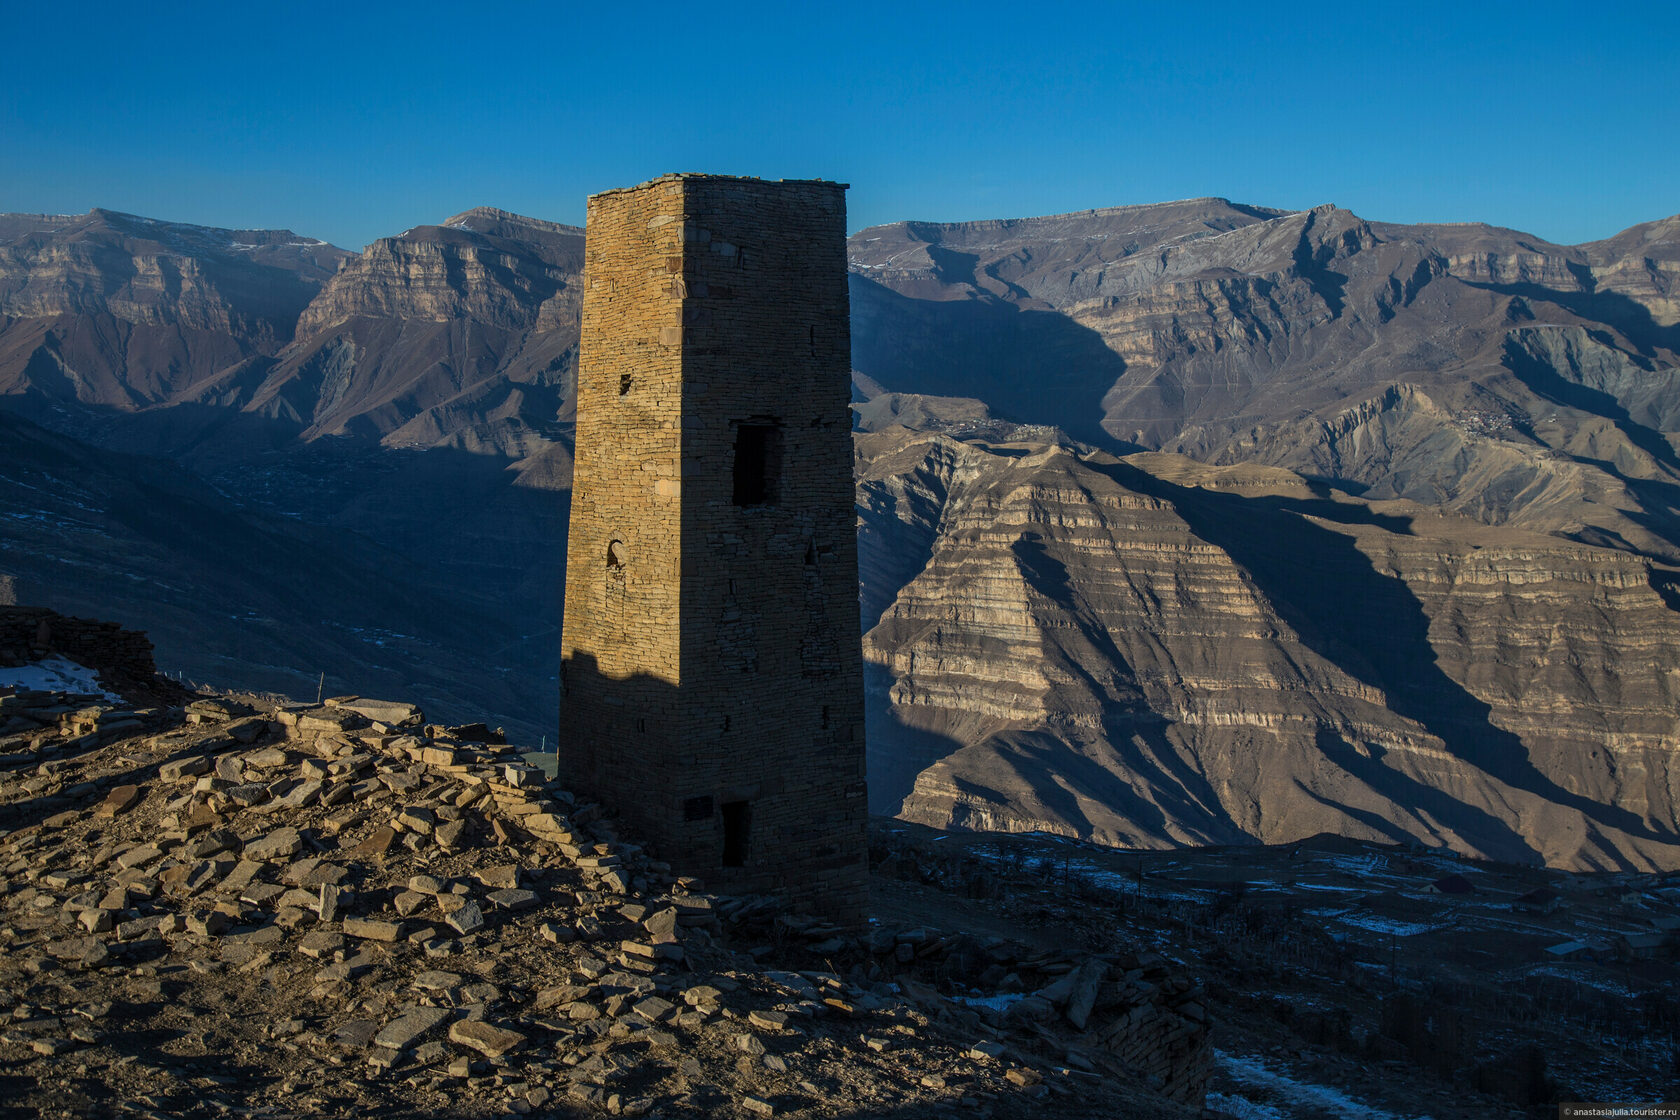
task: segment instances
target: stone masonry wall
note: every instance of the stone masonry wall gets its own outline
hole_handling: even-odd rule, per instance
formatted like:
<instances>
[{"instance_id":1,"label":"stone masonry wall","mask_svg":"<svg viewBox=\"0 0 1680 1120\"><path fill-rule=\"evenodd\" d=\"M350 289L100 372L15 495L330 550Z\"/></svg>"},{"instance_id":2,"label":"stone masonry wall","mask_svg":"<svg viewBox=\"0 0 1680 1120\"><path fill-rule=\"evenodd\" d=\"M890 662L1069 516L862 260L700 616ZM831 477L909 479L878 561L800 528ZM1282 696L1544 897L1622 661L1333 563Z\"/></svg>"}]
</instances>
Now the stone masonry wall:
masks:
<instances>
[{"instance_id":1,"label":"stone masonry wall","mask_svg":"<svg viewBox=\"0 0 1680 1120\"><path fill-rule=\"evenodd\" d=\"M156 685L152 643L144 632L126 630L115 623L64 616L46 608L0 605L0 666L23 665L59 654L78 664L97 671L108 686L127 693L151 691Z\"/></svg>"},{"instance_id":2,"label":"stone masonry wall","mask_svg":"<svg viewBox=\"0 0 1680 1120\"><path fill-rule=\"evenodd\" d=\"M564 623L561 757L569 781L620 810L672 865L730 891L772 891L839 917L862 917L866 882L863 711L850 437L844 186L830 183L673 176L590 199L574 483Z\"/></svg>"}]
</instances>

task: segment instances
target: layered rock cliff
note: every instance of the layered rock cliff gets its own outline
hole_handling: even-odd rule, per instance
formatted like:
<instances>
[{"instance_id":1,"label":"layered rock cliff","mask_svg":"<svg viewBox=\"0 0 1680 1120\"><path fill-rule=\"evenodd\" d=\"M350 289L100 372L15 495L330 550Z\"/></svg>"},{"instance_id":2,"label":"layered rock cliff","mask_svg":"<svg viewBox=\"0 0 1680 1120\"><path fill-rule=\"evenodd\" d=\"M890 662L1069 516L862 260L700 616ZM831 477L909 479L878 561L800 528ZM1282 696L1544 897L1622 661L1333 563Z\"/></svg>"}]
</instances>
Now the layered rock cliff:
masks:
<instances>
[{"instance_id":1,"label":"layered rock cliff","mask_svg":"<svg viewBox=\"0 0 1680 1120\"><path fill-rule=\"evenodd\" d=\"M875 668L870 778L877 809L938 826L1053 832L1128 846L1289 841L1325 831L1385 839L1412 838L1484 855L1578 867L1668 867L1680 862L1680 741L1673 710L1680 618L1663 603L1649 563L1624 553L1441 515L1408 502L1370 502L1329 494L1280 469L1210 467L1173 455L1112 456L1067 444L958 442L937 433L906 441L901 430L860 438L865 569L887 584L906 570L900 559L925 548L925 564L891 597L866 598L866 655Z\"/></svg>"},{"instance_id":2,"label":"layered rock cliff","mask_svg":"<svg viewBox=\"0 0 1680 1120\"><path fill-rule=\"evenodd\" d=\"M329 245L282 230L228 230L166 222L97 209L80 216L0 215L0 394L34 393L52 399L131 410L163 402L222 369L257 355L272 353L291 340L300 314L347 254Z\"/></svg>"},{"instance_id":3,"label":"layered rock cliff","mask_svg":"<svg viewBox=\"0 0 1680 1120\"><path fill-rule=\"evenodd\" d=\"M363 434L400 447L450 446L478 453L491 451L519 458L542 450L560 434L556 424L571 406L580 310L583 233L578 229L482 207L453 217L440 226L425 226L374 242L342 269L303 312L298 325L299 340L266 369L241 371L215 390L251 411L301 424L304 436Z\"/></svg>"}]
</instances>

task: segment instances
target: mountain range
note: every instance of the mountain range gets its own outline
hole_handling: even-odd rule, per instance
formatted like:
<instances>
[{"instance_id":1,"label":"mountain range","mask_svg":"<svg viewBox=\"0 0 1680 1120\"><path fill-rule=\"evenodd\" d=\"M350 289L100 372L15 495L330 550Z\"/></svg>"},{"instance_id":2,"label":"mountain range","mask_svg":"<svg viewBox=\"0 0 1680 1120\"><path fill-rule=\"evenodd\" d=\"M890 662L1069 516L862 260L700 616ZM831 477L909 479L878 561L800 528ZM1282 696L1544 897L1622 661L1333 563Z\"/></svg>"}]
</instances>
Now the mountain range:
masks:
<instances>
[{"instance_id":1,"label":"mountain range","mask_svg":"<svg viewBox=\"0 0 1680 1120\"><path fill-rule=\"evenodd\" d=\"M873 808L929 824L1066 834L1124 846L1290 841L1324 831L1446 845L1466 853L1576 867L1680 867L1680 782L1675 714L1680 608L1680 217L1647 223L1591 245L1563 246L1488 225L1385 225L1330 206L1295 212L1200 199L1009 221L881 225L850 238L856 458ZM552 727L584 231L483 207L347 252L286 231L221 231L96 210L79 217L0 215L0 567L28 599L149 629L165 666L213 683L290 692L403 691L440 714L492 711L534 746Z\"/></svg>"}]
</instances>

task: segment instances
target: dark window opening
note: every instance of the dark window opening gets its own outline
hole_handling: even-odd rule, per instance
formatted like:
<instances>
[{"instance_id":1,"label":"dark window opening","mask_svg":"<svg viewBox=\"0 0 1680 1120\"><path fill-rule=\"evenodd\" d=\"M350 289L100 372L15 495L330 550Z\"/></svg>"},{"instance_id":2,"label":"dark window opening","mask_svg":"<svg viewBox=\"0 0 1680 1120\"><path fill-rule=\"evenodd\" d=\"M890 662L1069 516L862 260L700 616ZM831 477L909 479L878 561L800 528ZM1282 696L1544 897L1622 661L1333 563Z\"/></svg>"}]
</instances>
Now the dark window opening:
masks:
<instances>
[{"instance_id":1,"label":"dark window opening","mask_svg":"<svg viewBox=\"0 0 1680 1120\"><path fill-rule=\"evenodd\" d=\"M821 707L821 727L827 730L830 726L830 708L827 704Z\"/></svg>"},{"instance_id":2,"label":"dark window opening","mask_svg":"<svg viewBox=\"0 0 1680 1120\"><path fill-rule=\"evenodd\" d=\"M636 730L640 733L645 733L647 730L646 718L638 718L636 722Z\"/></svg>"},{"instance_id":3,"label":"dark window opening","mask_svg":"<svg viewBox=\"0 0 1680 1120\"><path fill-rule=\"evenodd\" d=\"M714 804L712 796L701 796L686 799L683 804L684 820L690 822L709 820L714 814Z\"/></svg>"},{"instance_id":4,"label":"dark window opening","mask_svg":"<svg viewBox=\"0 0 1680 1120\"><path fill-rule=\"evenodd\" d=\"M817 356L817 345L815 331L815 326L809 327L809 335L810 355L813 357Z\"/></svg>"},{"instance_id":5,"label":"dark window opening","mask_svg":"<svg viewBox=\"0 0 1680 1120\"><path fill-rule=\"evenodd\" d=\"M736 506L774 505L777 500L777 485L781 464L781 435L779 427L773 422L742 422L737 429L733 475L733 499Z\"/></svg>"},{"instance_id":6,"label":"dark window opening","mask_svg":"<svg viewBox=\"0 0 1680 1120\"><path fill-rule=\"evenodd\" d=\"M625 374L620 376L619 389L619 395L624 396L628 394L633 384L633 377L629 374Z\"/></svg>"},{"instance_id":7,"label":"dark window opening","mask_svg":"<svg viewBox=\"0 0 1680 1120\"><path fill-rule=\"evenodd\" d=\"M723 716L722 731L727 732L731 730L732 717L728 715Z\"/></svg>"},{"instance_id":8,"label":"dark window opening","mask_svg":"<svg viewBox=\"0 0 1680 1120\"><path fill-rule=\"evenodd\" d=\"M813 542L807 545L804 559L804 563L808 566L815 566L818 558L817 550Z\"/></svg>"},{"instance_id":9,"label":"dark window opening","mask_svg":"<svg viewBox=\"0 0 1680 1120\"><path fill-rule=\"evenodd\" d=\"M625 566L626 554L623 541L615 539L609 543L606 562L608 568L615 569L621 569Z\"/></svg>"},{"instance_id":10,"label":"dark window opening","mask_svg":"<svg viewBox=\"0 0 1680 1120\"><path fill-rule=\"evenodd\" d=\"M722 865L726 867L743 867L747 859L750 821L750 804L745 801L725 802L721 807L724 831Z\"/></svg>"}]
</instances>

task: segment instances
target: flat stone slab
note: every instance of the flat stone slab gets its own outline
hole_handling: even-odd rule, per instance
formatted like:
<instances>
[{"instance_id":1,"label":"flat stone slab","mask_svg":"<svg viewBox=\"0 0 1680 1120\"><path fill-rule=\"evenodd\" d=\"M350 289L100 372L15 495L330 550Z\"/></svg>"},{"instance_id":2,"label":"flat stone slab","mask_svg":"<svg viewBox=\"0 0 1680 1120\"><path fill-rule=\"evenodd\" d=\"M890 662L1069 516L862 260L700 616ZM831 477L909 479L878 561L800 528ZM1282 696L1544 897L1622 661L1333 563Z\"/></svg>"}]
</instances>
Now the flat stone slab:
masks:
<instances>
[{"instance_id":1,"label":"flat stone slab","mask_svg":"<svg viewBox=\"0 0 1680 1120\"><path fill-rule=\"evenodd\" d=\"M302 836L297 828L288 826L273 831L253 841L245 846L241 854L246 860L268 862L290 857L297 854L302 848Z\"/></svg>"},{"instance_id":2,"label":"flat stone slab","mask_svg":"<svg viewBox=\"0 0 1680 1120\"><path fill-rule=\"evenodd\" d=\"M499 1057L523 1045L527 1037L516 1030L500 1027L480 1021L462 1020L451 1025L449 1037L452 1042L475 1050L491 1058Z\"/></svg>"},{"instance_id":3,"label":"flat stone slab","mask_svg":"<svg viewBox=\"0 0 1680 1120\"><path fill-rule=\"evenodd\" d=\"M387 1047L399 1051L406 1048L416 1040L437 1027L450 1017L450 1011L441 1008L421 1007L412 1010L385 1025L373 1038L374 1045Z\"/></svg>"},{"instance_id":4,"label":"flat stone slab","mask_svg":"<svg viewBox=\"0 0 1680 1120\"><path fill-rule=\"evenodd\" d=\"M111 818L131 808L141 797L140 788L136 785L120 785L111 790L107 796L95 810L94 815L100 818Z\"/></svg>"},{"instance_id":5,"label":"flat stone slab","mask_svg":"<svg viewBox=\"0 0 1680 1120\"><path fill-rule=\"evenodd\" d=\"M488 900L499 908L514 911L521 911L535 906L538 900L536 893L528 889L519 888L498 890L489 894Z\"/></svg>"},{"instance_id":6,"label":"flat stone slab","mask_svg":"<svg viewBox=\"0 0 1680 1120\"><path fill-rule=\"evenodd\" d=\"M460 934L466 934L482 928L485 924L481 909L476 902L470 901L447 916L446 922Z\"/></svg>"},{"instance_id":7,"label":"flat stone slab","mask_svg":"<svg viewBox=\"0 0 1680 1120\"><path fill-rule=\"evenodd\" d=\"M362 1049L369 1045L379 1030L379 1024L372 1020L351 1020L343 1024L334 1032L333 1039L340 1046L349 1049Z\"/></svg>"},{"instance_id":8,"label":"flat stone slab","mask_svg":"<svg viewBox=\"0 0 1680 1120\"><path fill-rule=\"evenodd\" d=\"M315 930L305 935L299 943L298 948L301 953L315 959L331 956L345 946L345 937L341 934L324 930Z\"/></svg>"},{"instance_id":9,"label":"flat stone slab","mask_svg":"<svg viewBox=\"0 0 1680 1120\"><path fill-rule=\"evenodd\" d=\"M675 1006L671 1001L655 996L643 1000L633 1006L633 1012L639 1017L651 1023L658 1023L672 1016Z\"/></svg>"},{"instance_id":10,"label":"flat stone slab","mask_svg":"<svg viewBox=\"0 0 1680 1120\"><path fill-rule=\"evenodd\" d=\"M414 977L412 983L414 987L428 991L446 991L460 986L464 978L459 974L438 970L429 970L420 973Z\"/></svg>"},{"instance_id":11,"label":"flat stone slab","mask_svg":"<svg viewBox=\"0 0 1680 1120\"><path fill-rule=\"evenodd\" d=\"M117 865L124 869L139 867L160 857L163 853L156 845L147 844L138 847L129 849L117 858Z\"/></svg>"},{"instance_id":12,"label":"flat stone slab","mask_svg":"<svg viewBox=\"0 0 1680 1120\"><path fill-rule=\"evenodd\" d=\"M350 854L352 858L363 859L383 860L395 840L396 834L394 829L387 825L378 828L353 849Z\"/></svg>"},{"instance_id":13,"label":"flat stone slab","mask_svg":"<svg viewBox=\"0 0 1680 1120\"><path fill-rule=\"evenodd\" d=\"M345 918L342 924L343 933L348 936L385 942L395 942L401 935L402 923L376 919L358 918Z\"/></svg>"},{"instance_id":14,"label":"flat stone slab","mask_svg":"<svg viewBox=\"0 0 1680 1120\"><path fill-rule=\"evenodd\" d=\"M207 756L192 756L166 762L160 765L158 773L160 780L173 782L188 777L195 777L209 771L211 764Z\"/></svg>"}]
</instances>

